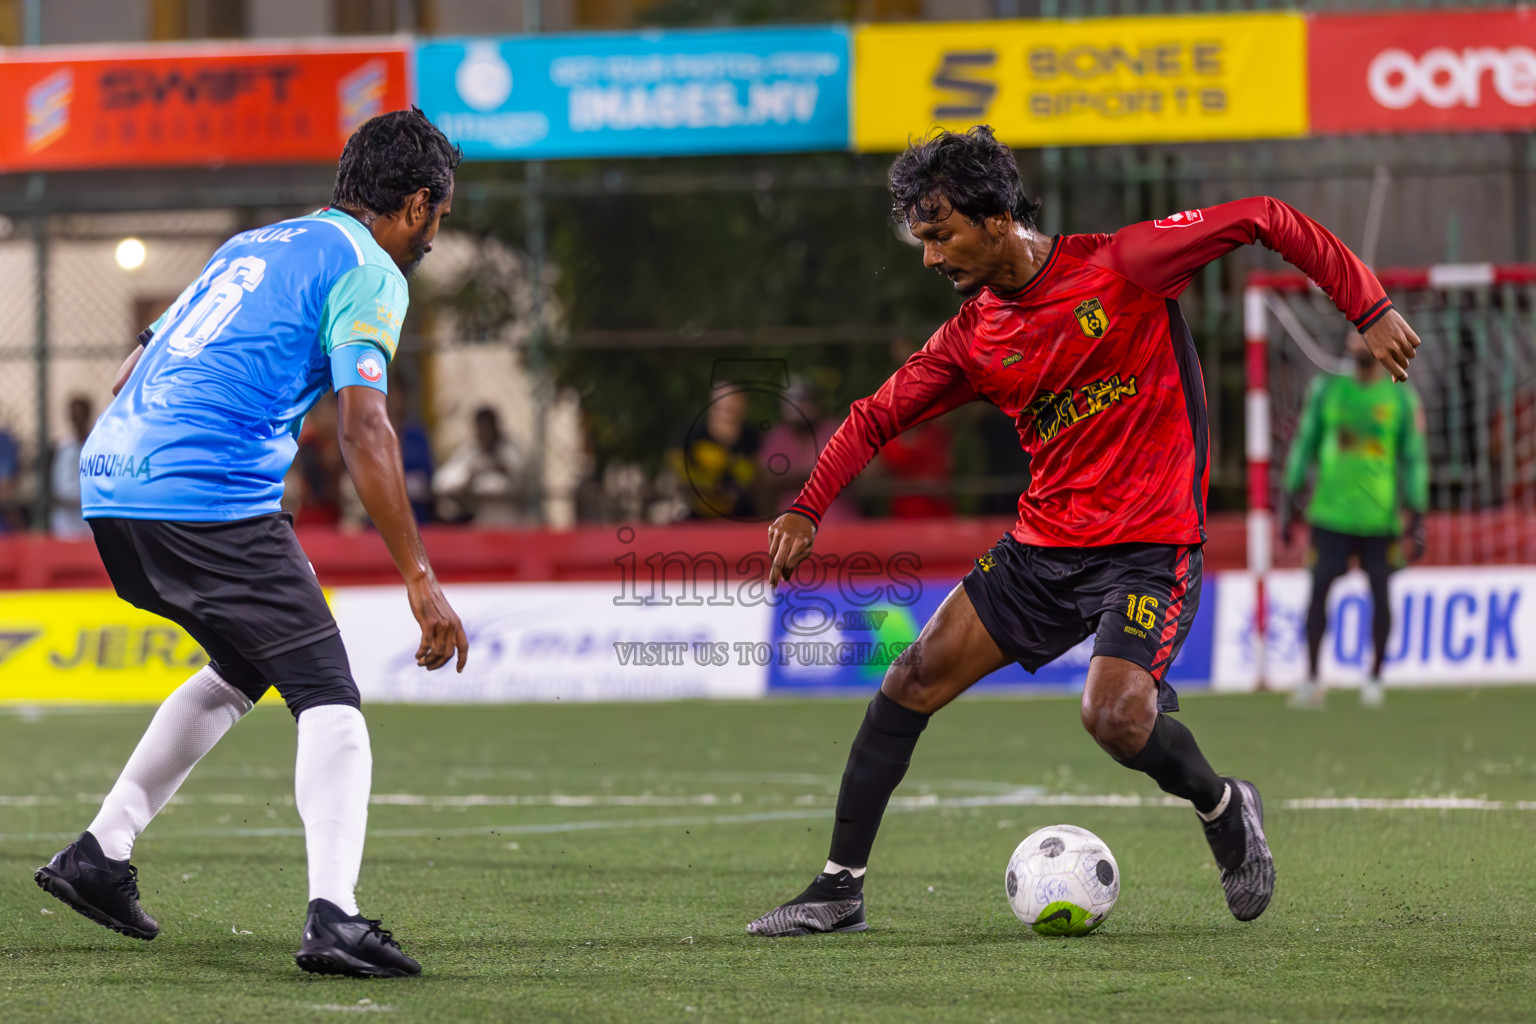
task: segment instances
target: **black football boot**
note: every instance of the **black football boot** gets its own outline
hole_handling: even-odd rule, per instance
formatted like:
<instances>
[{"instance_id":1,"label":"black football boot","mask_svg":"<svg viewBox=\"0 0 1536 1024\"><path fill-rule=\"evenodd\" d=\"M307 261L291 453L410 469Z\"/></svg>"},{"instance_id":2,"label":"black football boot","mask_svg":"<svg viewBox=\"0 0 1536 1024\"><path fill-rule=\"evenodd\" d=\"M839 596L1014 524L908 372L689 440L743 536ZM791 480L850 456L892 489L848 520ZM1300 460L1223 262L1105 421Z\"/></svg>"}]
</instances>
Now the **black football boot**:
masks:
<instances>
[{"instance_id":1,"label":"black football boot","mask_svg":"<svg viewBox=\"0 0 1536 1024\"><path fill-rule=\"evenodd\" d=\"M1257 789L1250 781L1228 778L1230 797L1227 808L1213 821L1203 823L1204 832L1220 870L1220 877L1229 910L1239 921L1251 921L1261 915L1270 903L1274 889L1276 874L1273 858L1263 830L1263 808Z\"/></svg>"},{"instance_id":2,"label":"black football boot","mask_svg":"<svg viewBox=\"0 0 1536 1024\"><path fill-rule=\"evenodd\" d=\"M136 868L126 860L112 861L105 856L96 838L87 830L35 872L34 879L40 887L89 919L124 935L144 940L152 940L160 931L158 923L145 912L140 904Z\"/></svg>"},{"instance_id":3,"label":"black football boot","mask_svg":"<svg viewBox=\"0 0 1536 1024\"><path fill-rule=\"evenodd\" d=\"M316 974L371 978L417 976L421 969L419 963L404 953L394 939L391 932L381 927L381 921L346 915L339 907L323 898L310 901L301 949L295 955L296 964L304 971Z\"/></svg>"},{"instance_id":4,"label":"black football boot","mask_svg":"<svg viewBox=\"0 0 1536 1024\"><path fill-rule=\"evenodd\" d=\"M845 869L834 875L821 874L795 899L772 910L746 926L748 933L769 937L800 936L821 933L860 932L868 929L862 887L862 878L855 878Z\"/></svg>"}]
</instances>

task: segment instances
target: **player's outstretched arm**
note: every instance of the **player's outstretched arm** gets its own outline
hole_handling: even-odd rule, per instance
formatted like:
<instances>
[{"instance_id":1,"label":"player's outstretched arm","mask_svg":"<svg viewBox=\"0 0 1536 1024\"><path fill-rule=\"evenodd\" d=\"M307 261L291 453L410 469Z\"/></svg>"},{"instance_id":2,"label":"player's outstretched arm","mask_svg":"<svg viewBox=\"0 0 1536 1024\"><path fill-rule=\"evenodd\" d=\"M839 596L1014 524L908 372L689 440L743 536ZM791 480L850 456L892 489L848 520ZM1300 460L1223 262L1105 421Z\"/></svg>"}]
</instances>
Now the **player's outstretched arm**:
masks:
<instances>
[{"instance_id":1,"label":"player's outstretched arm","mask_svg":"<svg viewBox=\"0 0 1536 1024\"><path fill-rule=\"evenodd\" d=\"M1406 381L1408 364L1421 342L1418 336L1398 312L1394 309L1388 311L1361 335L1372 354L1398 382Z\"/></svg>"},{"instance_id":2,"label":"player's outstretched arm","mask_svg":"<svg viewBox=\"0 0 1536 1024\"><path fill-rule=\"evenodd\" d=\"M387 416L384 392L370 387L350 386L338 390L339 438L342 454L364 508L376 526L407 586L410 607L423 633L415 660L430 670L443 666L457 653L457 671L462 672L468 658L468 641L462 623L447 601L430 566L409 504L399 443Z\"/></svg>"},{"instance_id":3,"label":"player's outstretched arm","mask_svg":"<svg viewBox=\"0 0 1536 1024\"><path fill-rule=\"evenodd\" d=\"M810 554L814 541L815 526L810 518L797 512L786 512L773 522L769 528L769 556L770 560L769 581L771 588L789 579L798 565Z\"/></svg>"}]
</instances>

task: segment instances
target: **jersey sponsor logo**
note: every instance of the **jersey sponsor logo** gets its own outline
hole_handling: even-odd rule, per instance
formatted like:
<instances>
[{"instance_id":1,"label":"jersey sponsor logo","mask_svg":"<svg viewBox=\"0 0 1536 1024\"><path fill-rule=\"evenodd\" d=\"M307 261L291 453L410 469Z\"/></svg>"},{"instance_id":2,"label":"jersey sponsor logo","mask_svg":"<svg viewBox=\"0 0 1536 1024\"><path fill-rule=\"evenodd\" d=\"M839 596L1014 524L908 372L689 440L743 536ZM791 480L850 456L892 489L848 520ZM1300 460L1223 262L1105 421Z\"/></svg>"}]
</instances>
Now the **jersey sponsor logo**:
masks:
<instances>
[{"instance_id":1,"label":"jersey sponsor logo","mask_svg":"<svg viewBox=\"0 0 1536 1024\"><path fill-rule=\"evenodd\" d=\"M1020 361L1023 357L1021 353L1013 353L1004 357L1001 362L1001 366L1004 368L1011 366Z\"/></svg>"},{"instance_id":2,"label":"jersey sponsor logo","mask_svg":"<svg viewBox=\"0 0 1536 1024\"><path fill-rule=\"evenodd\" d=\"M376 319L383 325L393 331L399 332L400 324L400 319L391 306L383 302L377 302L376 307Z\"/></svg>"},{"instance_id":3,"label":"jersey sponsor logo","mask_svg":"<svg viewBox=\"0 0 1536 1024\"><path fill-rule=\"evenodd\" d=\"M1085 336L1094 339L1102 338L1110 325L1110 321L1099 299L1093 298L1080 304L1074 309L1074 313Z\"/></svg>"},{"instance_id":4,"label":"jersey sponsor logo","mask_svg":"<svg viewBox=\"0 0 1536 1024\"><path fill-rule=\"evenodd\" d=\"M1063 428L1102 413L1125 398L1137 396L1137 382L1134 376L1123 382L1118 373L1108 378L1091 382L1079 388L1043 392L1033 399L1024 411L1033 416L1037 435L1042 443L1052 441ZM1076 399L1079 392L1085 397L1081 409Z\"/></svg>"},{"instance_id":5,"label":"jersey sponsor logo","mask_svg":"<svg viewBox=\"0 0 1536 1024\"><path fill-rule=\"evenodd\" d=\"M365 380L371 383L376 383L381 380L384 374L383 366L377 356L370 353L361 356L356 363L357 372Z\"/></svg>"},{"instance_id":6,"label":"jersey sponsor logo","mask_svg":"<svg viewBox=\"0 0 1536 1024\"><path fill-rule=\"evenodd\" d=\"M985 572L990 570L995 567L995 556L989 552L976 559L976 565Z\"/></svg>"},{"instance_id":7,"label":"jersey sponsor logo","mask_svg":"<svg viewBox=\"0 0 1536 1024\"><path fill-rule=\"evenodd\" d=\"M395 337L386 329L377 325L361 320L355 320L352 326L352 336L366 338L379 342L392 351L395 344Z\"/></svg>"},{"instance_id":8,"label":"jersey sponsor logo","mask_svg":"<svg viewBox=\"0 0 1536 1024\"><path fill-rule=\"evenodd\" d=\"M148 480L151 475L150 457L146 455L140 459L131 454L98 454L79 460L79 475L83 477L116 477L127 478L140 477Z\"/></svg>"},{"instance_id":9,"label":"jersey sponsor logo","mask_svg":"<svg viewBox=\"0 0 1536 1024\"><path fill-rule=\"evenodd\" d=\"M1179 212L1163 219L1156 220L1152 223L1155 228L1179 228L1191 226L1203 222L1203 214L1201 210L1196 209Z\"/></svg>"}]
</instances>

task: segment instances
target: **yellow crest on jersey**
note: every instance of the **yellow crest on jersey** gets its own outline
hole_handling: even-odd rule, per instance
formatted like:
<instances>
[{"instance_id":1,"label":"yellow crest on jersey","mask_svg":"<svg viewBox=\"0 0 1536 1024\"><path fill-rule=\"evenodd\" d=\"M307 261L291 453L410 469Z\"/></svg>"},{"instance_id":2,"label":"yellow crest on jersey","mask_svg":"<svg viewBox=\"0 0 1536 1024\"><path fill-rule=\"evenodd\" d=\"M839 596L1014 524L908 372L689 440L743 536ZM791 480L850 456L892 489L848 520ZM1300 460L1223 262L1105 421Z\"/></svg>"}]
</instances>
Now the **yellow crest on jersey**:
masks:
<instances>
[{"instance_id":1,"label":"yellow crest on jersey","mask_svg":"<svg viewBox=\"0 0 1536 1024\"><path fill-rule=\"evenodd\" d=\"M1075 308L1074 313L1085 336L1094 339L1102 338L1106 332L1110 324L1107 314L1098 298L1094 298L1081 303Z\"/></svg>"}]
</instances>

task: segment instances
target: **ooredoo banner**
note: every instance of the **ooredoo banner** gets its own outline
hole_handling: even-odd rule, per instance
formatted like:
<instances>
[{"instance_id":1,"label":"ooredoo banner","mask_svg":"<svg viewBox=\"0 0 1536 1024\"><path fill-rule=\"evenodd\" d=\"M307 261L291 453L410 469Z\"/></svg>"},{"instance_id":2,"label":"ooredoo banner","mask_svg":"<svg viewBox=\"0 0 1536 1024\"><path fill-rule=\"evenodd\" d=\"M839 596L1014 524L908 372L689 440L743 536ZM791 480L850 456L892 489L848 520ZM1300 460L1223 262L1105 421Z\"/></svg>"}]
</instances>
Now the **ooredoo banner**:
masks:
<instances>
[{"instance_id":1,"label":"ooredoo banner","mask_svg":"<svg viewBox=\"0 0 1536 1024\"><path fill-rule=\"evenodd\" d=\"M855 30L854 145L864 151L897 151L935 126L960 130L981 122L993 125L1001 139L1015 145L1078 144L1229 139L1302 135L1306 130L1305 21L1298 13L1106 18L1067 22L1046 20L864 26Z\"/></svg>"},{"instance_id":2,"label":"ooredoo banner","mask_svg":"<svg viewBox=\"0 0 1536 1024\"><path fill-rule=\"evenodd\" d=\"M1536 127L1536 15L1524 6L1498 11L1416 12L1411 15L1317 16L1309 21L1310 120L1313 133L1523 131Z\"/></svg>"},{"instance_id":3,"label":"ooredoo banner","mask_svg":"<svg viewBox=\"0 0 1536 1024\"><path fill-rule=\"evenodd\" d=\"M0 63L0 169L9 171L164 165L204 165L334 161L353 130L370 117L409 105L408 48L404 44L259 46L94 48L9 51Z\"/></svg>"}]
</instances>

